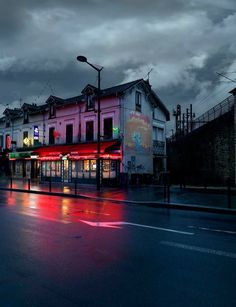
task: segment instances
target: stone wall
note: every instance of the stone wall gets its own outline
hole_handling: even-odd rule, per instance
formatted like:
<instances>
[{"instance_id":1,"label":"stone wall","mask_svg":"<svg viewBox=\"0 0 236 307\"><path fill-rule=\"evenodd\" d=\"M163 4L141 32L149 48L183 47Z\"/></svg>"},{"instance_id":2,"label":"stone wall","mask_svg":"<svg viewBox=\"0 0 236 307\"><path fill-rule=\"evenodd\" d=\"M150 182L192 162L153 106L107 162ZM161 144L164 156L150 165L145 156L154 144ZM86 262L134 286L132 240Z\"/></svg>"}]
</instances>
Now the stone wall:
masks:
<instances>
[{"instance_id":1,"label":"stone wall","mask_svg":"<svg viewBox=\"0 0 236 307\"><path fill-rule=\"evenodd\" d=\"M226 184L229 177L235 184L235 149L234 110L231 111L208 123L190 133L186 136L178 139L177 141L168 143L168 165L171 175L172 182L180 183L205 185L216 184Z\"/></svg>"}]
</instances>

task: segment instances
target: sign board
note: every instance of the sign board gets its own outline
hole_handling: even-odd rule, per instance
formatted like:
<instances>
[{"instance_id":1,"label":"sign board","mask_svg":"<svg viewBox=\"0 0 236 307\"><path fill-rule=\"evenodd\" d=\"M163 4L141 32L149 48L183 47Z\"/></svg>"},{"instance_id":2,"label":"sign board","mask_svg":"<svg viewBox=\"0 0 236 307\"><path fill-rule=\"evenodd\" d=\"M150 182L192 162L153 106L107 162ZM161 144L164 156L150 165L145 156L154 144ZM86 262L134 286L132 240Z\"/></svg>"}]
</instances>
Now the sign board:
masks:
<instances>
[{"instance_id":1,"label":"sign board","mask_svg":"<svg viewBox=\"0 0 236 307\"><path fill-rule=\"evenodd\" d=\"M39 140L39 130L38 126L34 126L34 133L33 134L34 140Z\"/></svg>"}]
</instances>

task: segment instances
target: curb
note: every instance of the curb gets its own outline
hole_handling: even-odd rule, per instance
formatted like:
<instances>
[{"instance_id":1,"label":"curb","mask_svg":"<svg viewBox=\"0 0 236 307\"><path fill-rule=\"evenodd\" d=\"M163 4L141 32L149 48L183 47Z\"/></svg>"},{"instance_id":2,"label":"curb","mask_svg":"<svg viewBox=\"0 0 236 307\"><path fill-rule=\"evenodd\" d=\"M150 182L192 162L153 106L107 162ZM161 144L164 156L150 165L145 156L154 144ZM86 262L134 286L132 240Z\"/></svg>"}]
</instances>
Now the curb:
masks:
<instances>
[{"instance_id":1,"label":"curb","mask_svg":"<svg viewBox=\"0 0 236 307\"><path fill-rule=\"evenodd\" d=\"M6 188L0 187L0 190L15 192L39 194L60 197L78 198L87 199L91 199L99 201L109 201L117 203L124 203L128 205L140 205L155 208L161 208L170 209L183 210L201 212L214 213L219 214L223 214L236 215L236 209L223 208L204 206L200 206L192 204L169 203L165 202L151 201L141 201L125 200L120 200L109 198L94 196L83 194L68 194L57 192L52 192L33 190L29 190L10 188Z\"/></svg>"}]
</instances>

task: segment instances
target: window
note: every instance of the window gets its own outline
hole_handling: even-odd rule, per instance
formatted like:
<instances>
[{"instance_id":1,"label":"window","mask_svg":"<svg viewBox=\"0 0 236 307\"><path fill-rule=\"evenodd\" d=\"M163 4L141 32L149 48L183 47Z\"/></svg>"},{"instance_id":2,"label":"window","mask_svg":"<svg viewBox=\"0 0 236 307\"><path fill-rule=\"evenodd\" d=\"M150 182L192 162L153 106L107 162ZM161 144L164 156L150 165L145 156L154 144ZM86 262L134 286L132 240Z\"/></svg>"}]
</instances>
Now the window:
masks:
<instances>
[{"instance_id":1,"label":"window","mask_svg":"<svg viewBox=\"0 0 236 307\"><path fill-rule=\"evenodd\" d=\"M158 117L158 112L157 108L154 108L153 111L153 119L157 119Z\"/></svg>"},{"instance_id":2,"label":"window","mask_svg":"<svg viewBox=\"0 0 236 307\"><path fill-rule=\"evenodd\" d=\"M54 104L50 104L49 109L49 118L54 118L56 116L56 112L55 105Z\"/></svg>"},{"instance_id":3,"label":"window","mask_svg":"<svg viewBox=\"0 0 236 307\"><path fill-rule=\"evenodd\" d=\"M29 122L29 118L28 111L26 110L24 110L23 116L24 114L23 123L24 124L25 124Z\"/></svg>"},{"instance_id":4,"label":"window","mask_svg":"<svg viewBox=\"0 0 236 307\"><path fill-rule=\"evenodd\" d=\"M113 119L111 118L105 118L104 121L104 139L112 139L113 137Z\"/></svg>"},{"instance_id":5,"label":"window","mask_svg":"<svg viewBox=\"0 0 236 307\"><path fill-rule=\"evenodd\" d=\"M6 128L10 127L10 121L7 117L6 122Z\"/></svg>"},{"instance_id":6,"label":"window","mask_svg":"<svg viewBox=\"0 0 236 307\"><path fill-rule=\"evenodd\" d=\"M136 90L135 97L135 101L136 111L142 112L141 111L141 92L137 91Z\"/></svg>"},{"instance_id":7,"label":"window","mask_svg":"<svg viewBox=\"0 0 236 307\"><path fill-rule=\"evenodd\" d=\"M92 95L87 95L86 98L86 108L89 112L89 110L94 110L94 105L95 107L94 100L94 96Z\"/></svg>"},{"instance_id":8,"label":"window","mask_svg":"<svg viewBox=\"0 0 236 307\"><path fill-rule=\"evenodd\" d=\"M66 143L71 144L73 143L73 124L70 124L66 125Z\"/></svg>"},{"instance_id":9,"label":"window","mask_svg":"<svg viewBox=\"0 0 236 307\"><path fill-rule=\"evenodd\" d=\"M157 140L156 141L158 140L158 128L157 127L153 127L153 140Z\"/></svg>"},{"instance_id":10,"label":"window","mask_svg":"<svg viewBox=\"0 0 236 307\"><path fill-rule=\"evenodd\" d=\"M49 144L55 144L55 137L54 133L55 131L55 127L50 127L49 130Z\"/></svg>"},{"instance_id":11,"label":"window","mask_svg":"<svg viewBox=\"0 0 236 307\"><path fill-rule=\"evenodd\" d=\"M95 88L90 86L87 86L85 90L82 92L85 94L86 104L86 109L87 111L94 110L95 105L94 101L95 102L94 98L95 96Z\"/></svg>"},{"instance_id":12,"label":"window","mask_svg":"<svg viewBox=\"0 0 236 307\"><path fill-rule=\"evenodd\" d=\"M96 177L96 160L83 160L83 178L85 179L90 178L91 180L91 178L95 179Z\"/></svg>"},{"instance_id":13,"label":"window","mask_svg":"<svg viewBox=\"0 0 236 307\"><path fill-rule=\"evenodd\" d=\"M158 141L164 141L164 129L162 128L158 128Z\"/></svg>"},{"instance_id":14,"label":"window","mask_svg":"<svg viewBox=\"0 0 236 307\"><path fill-rule=\"evenodd\" d=\"M87 121L86 124L86 141L93 141L94 139L94 122L92 121Z\"/></svg>"}]
</instances>

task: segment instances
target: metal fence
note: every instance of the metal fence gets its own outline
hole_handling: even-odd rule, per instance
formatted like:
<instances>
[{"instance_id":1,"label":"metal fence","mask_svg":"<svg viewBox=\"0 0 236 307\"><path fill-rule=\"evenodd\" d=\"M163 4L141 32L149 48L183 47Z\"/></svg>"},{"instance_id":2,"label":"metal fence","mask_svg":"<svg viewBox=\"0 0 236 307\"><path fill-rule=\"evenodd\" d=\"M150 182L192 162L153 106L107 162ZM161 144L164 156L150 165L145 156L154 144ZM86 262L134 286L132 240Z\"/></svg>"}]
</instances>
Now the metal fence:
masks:
<instances>
[{"instance_id":1,"label":"metal fence","mask_svg":"<svg viewBox=\"0 0 236 307\"><path fill-rule=\"evenodd\" d=\"M203 114L195 119L192 123L192 130L194 130L215 119L232 110L234 105L234 97L235 96L231 95L221 102Z\"/></svg>"}]
</instances>

